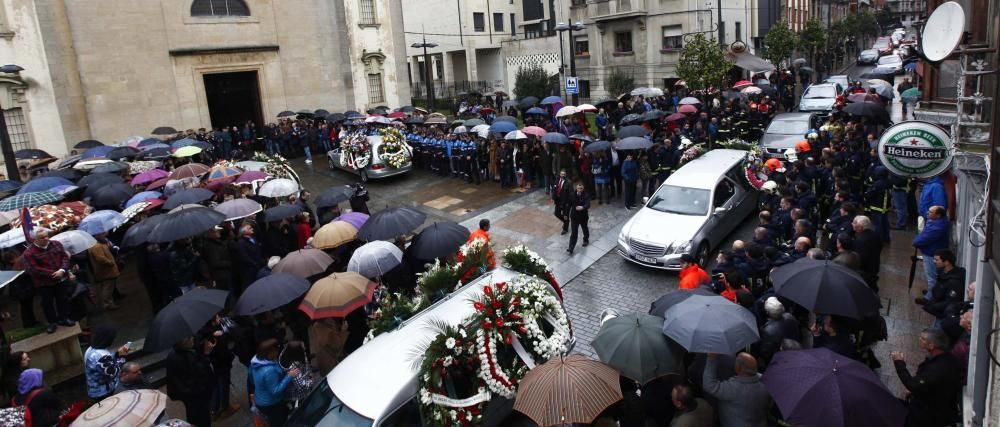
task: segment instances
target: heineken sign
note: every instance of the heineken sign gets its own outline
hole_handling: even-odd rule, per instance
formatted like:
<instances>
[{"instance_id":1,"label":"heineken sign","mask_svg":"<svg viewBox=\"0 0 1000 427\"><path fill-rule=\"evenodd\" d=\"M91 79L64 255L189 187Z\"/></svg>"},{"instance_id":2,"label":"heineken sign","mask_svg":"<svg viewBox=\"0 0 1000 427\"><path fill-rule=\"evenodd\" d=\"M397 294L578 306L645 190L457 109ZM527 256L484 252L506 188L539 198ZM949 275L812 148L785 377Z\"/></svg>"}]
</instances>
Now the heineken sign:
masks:
<instances>
[{"instance_id":1,"label":"heineken sign","mask_svg":"<svg viewBox=\"0 0 1000 427\"><path fill-rule=\"evenodd\" d=\"M927 178L935 176L945 171L950 165L952 157L952 141L950 136L942 129L930 123L918 121L908 121L892 126L882 134L878 144L878 154L882 164L893 174L904 177L919 178Z\"/></svg>"}]
</instances>

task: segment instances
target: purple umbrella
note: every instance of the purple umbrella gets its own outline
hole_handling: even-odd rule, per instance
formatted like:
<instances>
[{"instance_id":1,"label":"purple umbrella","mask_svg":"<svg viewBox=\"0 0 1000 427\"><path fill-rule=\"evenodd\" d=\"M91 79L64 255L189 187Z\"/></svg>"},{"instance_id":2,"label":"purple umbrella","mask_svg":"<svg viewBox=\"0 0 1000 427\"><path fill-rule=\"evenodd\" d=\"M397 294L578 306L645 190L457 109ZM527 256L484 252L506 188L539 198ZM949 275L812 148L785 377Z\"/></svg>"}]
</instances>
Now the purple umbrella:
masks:
<instances>
[{"instance_id":1,"label":"purple umbrella","mask_svg":"<svg viewBox=\"0 0 1000 427\"><path fill-rule=\"evenodd\" d=\"M783 351L776 354L761 379L784 416L791 425L854 426L902 426L906 416L906 407L883 384L874 372L863 364L824 348L806 350Z\"/></svg>"},{"instance_id":2,"label":"purple umbrella","mask_svg":"<svg viewBox=\"0 0 1000 427\"><path fill-rule=\"evenodd\" d=\"M668 116L667 116L666 120L670 122L682 120L686 119L687 117L685 114L681 113L674 113Z\"/></svg>"},{"instance_id":3,"label":"purple umbrella","mask_svg":"<svg viewBox=\"0 0 1000 427\"><path fill-rule=\"evenodd\" d=\"M237 178L235 182L237 184L247 184L252 183L256 181L261 181L265 180L270 177L268 174L262 171L246 171Z\"/></svg>"},{"instance_id":4,"label":"purple umbrella","mask_svg":"<svg viewBox=\"0 0 1000 427\"><path fill-rule=\"evenodd\" d=\"M131 181L131 185L141 185L150 183L159 179L167 177L169 173L163 170L159 169L154 169L141 173L135 176Z\"/></svg>"},{"instance_id":5,"label":"purple umbrella","mask_svg":"<svg viewBox=\"0 0 1000 427\"><path fill-rule=\"evenodd\" d=\"M334 219L334 221L341 221L346 222L350 224L356 228L360 230L367 221L369 219L369 215L363 213L357 212L349 212L345 213Z\"/></svg>"}]
</instances>

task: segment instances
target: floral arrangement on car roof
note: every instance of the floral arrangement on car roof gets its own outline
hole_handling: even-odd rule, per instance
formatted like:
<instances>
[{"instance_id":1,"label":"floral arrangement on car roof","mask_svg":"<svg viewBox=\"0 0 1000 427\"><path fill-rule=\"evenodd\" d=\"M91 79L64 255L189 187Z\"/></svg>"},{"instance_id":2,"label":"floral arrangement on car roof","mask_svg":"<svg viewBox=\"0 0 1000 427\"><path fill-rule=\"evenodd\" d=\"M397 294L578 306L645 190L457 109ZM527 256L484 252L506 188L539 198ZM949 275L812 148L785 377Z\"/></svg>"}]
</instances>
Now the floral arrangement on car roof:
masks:
<instances>
[{"instance_id":1,"label":"floral arrangement on car roof","mask_svg":"<svg viewBox=\"0 0 1000 427\"><path fill-rule=\"evenodd\" d=\"M362 132L352 132L344 137L341 141L341 147L340 166L355 169L362 169L368 166L372 157L370 145L367 140L367 136Z\"/></svg>"},{"instance_id":2,"label":"floral arrangement on car roof","mask_svg":"<svg viewBox=\"0 0 1000 427\"><path fill-rule=\"evenodd\" d=\"M393 293L380 300L379 306L372 315L369 321L369 331L364 342L368 342L377 335L391 330L397 327L404 321L411 317L427 304L422 296L411 297L400 293Z\"/></svg>"},{"instance_id":3,"label":"floral arrangement on car roof","mask_svg":"<svg viewBox=\"0 0 1000 427\"><path fill-rule=\"evenodd\" d=\"M488 271L495 269L496 264L491 246L487 240L481 238L477 238L462 245L456 255L457 264L456 269L459 273L459 283L464 284L469 283Z\"/></svg>"},{"instance_id":4,"label":"floral arrangement on car roof","mask_svg":"<svg viewBox=\"0 0 1000 427\"><path fill-rule=\"evenodd\" d=\"M392 127L378 129L378 131L382 138L382 142L379 147L379 156L386 165L392 168L400 168L405 166L410 162L411 156L411 149L399 129Z\"/></svg>"},{"instance_id":5,"label":"floral arrangement on car roof","mask_svg":"<svg viewBox=\"0 0 1000 427\"><path fill-rule=\"evenodd\" d=\"M272 155L262 152L255 152L252 158L253 161L258 161L267 163L267 165L261 170L274 178L286 178L298 181L298 177L293 174L291 167L286 159L280 155L276 154Z\"/></svg>"},{"instance_id":6,"label":"floral arrangement on car roof","mask_svg":"<svg viewBox=\"0 0 1000 427\"><path fill-rule=\"evenodd\" d=\"M419 385L419 398L424 425L447 427L480 425L484 409L491 395L477 375L478 364L476 360L475 341L465 327L452 327L448 325L438 325L439 333L421 354Z\"/></svg>"}]
</instances>

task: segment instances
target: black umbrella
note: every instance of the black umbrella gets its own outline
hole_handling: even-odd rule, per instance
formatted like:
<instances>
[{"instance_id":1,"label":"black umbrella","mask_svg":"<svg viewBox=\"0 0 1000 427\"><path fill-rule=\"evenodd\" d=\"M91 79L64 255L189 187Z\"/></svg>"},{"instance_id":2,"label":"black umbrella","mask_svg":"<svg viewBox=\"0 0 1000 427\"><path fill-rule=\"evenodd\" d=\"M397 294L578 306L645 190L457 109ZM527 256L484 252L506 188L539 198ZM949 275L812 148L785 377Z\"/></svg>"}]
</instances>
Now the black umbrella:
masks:
<instances>
[{"instance_id":1,"label":"black umbrella","mask_svg":"<svg viewBox=\"0 0 1000 427\"><path fill-rule=\"evenodd\" d=\"M403 106L399 108L398 111L406 113L412 113L416 111L416 109L412 106Z\"/></svg>"},{"instance_id":2,"label":"black umbrella","mask_svg":"<svg viewBox=\"0 0 1000 427\"><path fill-rule=\"evenodd\" d=\"M349 119L352 118L359 118L364 117L360 112L352 110L349 110L344 113L345 117Z\"/></svg>"},{"instance_id":3,"label":"black umbrella","mask_svg":"<svg viewBox=\"0 0 1000 427\"><path fill-rule=\"evenodd\" d=\"M287 110L283 111L282 111L277 114L277 117L281 118L294 116L295 114L295 112Z\"/></svg>"},{"instance_id":4,"label":"black umbrella","mask_svg":"<svg viewBox=\"0 0 1000 427\"><path fill-rule=\"evenodd\" d=\"M170 148L166 147L159 147L146 150L137 155L137 159L158 159L170 157L172 153Z\"/></svg>"},{"instance_id":5,"label":"black umbrella","mask_svg":"<svg viewBox=\"0 0 1000 427\"><path fill-rule=\"evenodd\" d=\"M271 274L252 283L241 295L234 308L237 315L254 315L278 308L289 303L305 294L310 289L310 281L288 273L278 272Z\"/></svg>"},{"instance_id":6,"label":"black umbrella","mask_svg":"<svg viewBox=\"0 0 1000 427\"><path fill-rule=\"evenodd\" d=\"M657 120L667 115L661 110L655 109L646 112L641 115L641 121L652 121Z\"/></svg>"},{"instance_id":7,"label":"black umbrella","mask_svg":"<svg viewBox=\"0 0 1000 427\"><path fill-rule=\"evenodd\" d=\"M643 137L649 135L649 130L641 126L632 125L630 126L626 126L620 129L617 133L617 137L621 139L632 137Z\"/></svg>"},{"instance_id":8,"label":"black umbrella","mask_svg":"<svg viewBox=\"0 0 1000 427\"><path fill-rule=\"evenodd\" d=\"M334 113L327 115L325 119L326 121L332 123L336 123L344 121L346 118L345 114L339 113Z\"/></svg>"},{"instance_id":9,"label":"black umbrella","mask_svg":"<svg viewBox=\"0 0 1000 427\"><path fill-rule=\"evenodd\" d=\"M167 126L161 126L163 127L158 127L154 129L151 133L153 135L170 135L178 133L178 132L175 128Z\"/></svg>"},{"instance_id":10,"label":"black umbrella","mask_svg":"<svg viewBox=\"0 0 1000 427\"><path fill-rule=\"evenodd\" d=\"M408 207L399 207L397 208L388 208L378 212L371 216L358 233L358 238L370 242L372 241L394 239L398 236L410 233L423 223L426 217L424 213Z\"/></svg>"},{"instance_id":11,"label":"black umbrella","mask_svg":"<svg viewBox=\"0 0 1000 427\"><path fill-rule=\"evenodd\" d=\"M608 99L603 99L594 105L599 108L610 109L617 108L618 103L617 99L613 99L607 98Z\"/></svg>"},{"instance_id":12,"label":"black umbrella","mask_svg":"<svg viewBox=\"0 0 1000 427\"><path fill-rule=\"evenodd\" d=\"M853 116L866 117L883 121L888 121L889 117L887 110L878 103L868 102L855 102L845 106L842 111Z\"/></svg>"},{"instance_id":13,"label":"black umbrella","mask_svg":"<svg viewBox=\"0 0 1000 427\"><path fill-rule=\"evenodd\" d=\"M689 290L681 289L665 294L651 304L649 314L661 317L665 315L666 310L675 305L694 295L711 296L716 294L707 288L701 287Z\"/></svg>"},{"instance_id":14,"label":"black umbrella","mask_svg":"<svg viewBox=\"0 0 1000 427\"><path fill-rule=\"evenodd\" d=\"M153 354L169 348L188 337L197 334L206 323L225 307L228 292L220 290L198 288L184 294L170 303L156 314L148 331L144 343L143 349Z\"/></svg>"},{"instance_id":15,"label":"black umbrella","mask_svg":"<svg viewBox=\"0 0 1000 427\"><path fill-rule=\"evenodd\" d=\"M330 114L328 110L322 109L318 109L313 112L314 117L318 117L323 118L329 115Z\"/></svg>"},{"instance_id":16,"label":"black umbrella","mask_svg":"<svg viewBox=\"0 0 1000 427\"><path fill-rule=\"evenodd\" d=\"M202 188L191 188L179 191L170 196L163 205L164 209L170 210L182 205L189 204L195 204L200 203L213 197L215 195L212 191Z\"/></svg>"},{"instance_id":17,"label":"black umbrella","mask_svg":"<svg viewBox=\"0 0 1000 427\"><path fill-rule=\"evenodd\" d=\"M340 186L329 188L315 198L314 203L317 208L322 208L335 206L342 202L349 200L354 195L354 188L344 185L346 186Z\"/></svg>"},{"instance_id":18,"label":"black umbrella","mask_svg":"<svg viewBox=\"0 0 1000 427\"><path fill-rule=\"evenodd\" d=\"M40 159L53 157L48 153L39 149L22 149L14 152L15 159L21 160L24 159Z\"/></svg>"},{"instance_id":19,"label":"black umbrella","mask_svg":"<svg viewBox=\"0 0 1000 427\"><path fill-rule=\"evenodd\" d=\"M892 84L894 82L895 72L893 69L887 68L875 68L860 75L861 78L870 79L880 79L888 81Z\"/></svg>"},{"instance_id":20,"label":"black umbrella","mask_svg":"<svg viewBox=\"0 0 1000 427\"><path fill-rule=\"evenodd\" d=\"M148 237L150 232L161 222L168 217L167 215L163 214L148 217L140 222L128 228L122 240L122 246L127 247L134 247L143 244L148 243Z\"/></svg>"},{"instance_id":21,"label":"black umbrella","mask_svg":"<svg viewBox=\"0 0 1000 427\"><path fill-rule=\"evenodd\" d=\"M518 108L522 110L529 108L535 105L539 102L539 98L532 96L528 96L518 101Z\"/></svg>"},{"instance_id":22,"label":"black umbrella","mask_svg":"<svg viewBox=\"0 0 1000 427\"><path fill-rule=\"evenodd\" d=\"M625 126L641 122L642 120L642 116L638 114L628 114L621 119L619 123L620 125Z\"/></svg>"},{"instance_id":23,"label":"black umbrella","mask_svg":"<svg viewBox=\"0 0 1000 427\"><path fill-rule=\"evenodd\" d=\"M99 164L91 170L91 173L101 173L116 174L120 173L129 169L128 163L117 161Z\"/></svg>"},{"instance_id":24,"label":"black umbrella","mask_svg":"<svg viewBox=\"0 0 1000 427\"><path fill-rule=\"evenodd\" d=\"M226 219L225 215L213 209L205 207L195 207L170 213L149 233L148 241L156 243L170 242L187 238L206 232Z\"/></svg>"},{"instance_id":25,"label":"black umbrella","mask_svg":"<svg viewBox=\"0 0 1000 427\"><path fill-rule=\"evenodd\" d=\"M592 143L594 140L593 138L587 135L581 134L574 134L569 137L570 140L578 140L583 141L584 144Z\"/></svg>"},{"instance_id":26,"label":"black umbrella","mask_svg":"<svg viewBox=\"0 0 1000 427\"><path fill-rule=\"evenodd\" d=\"M424 123L425 120L421 117L412 116L407 118L402 122L405 124L420 124Z\"/></svg>"},{"instance_id":27,"label":"black umbrella","mask_svg":"<svg viewBox=\"0 0 1000 427\"><path fill-rule=\"evenodd\" d=\"M414 238L408 250L410 250L421 259L433 259L453 254L469 239L470 231L465 227L453 222L435 222L424 229Z\"/></svg>"},{"instance_id":28,"label":"black umbrella","mask_svg":"<svg viewBox=\"0 0 1000 427\"><path fill-rule=\"evenodd\" d=\"M622 139L615 144L615 149L620 150L643 150L648 149L653 146L653 142L649 138L634 136Z\"/></svg>"},{"instance_id":29,"label":"black umbrella","mask_svg":"<svg viewBox=\"0 0 1000 427\"><path fill-rule=\"evenodd\" d=\"M90 196L91 200L90 204L98 209L105 209L120 210L124 202L135 194L135 190L130 185L123 183L117 183L98 187Z\"/></svg>"},{"instance_id":30,"label":"black umbrella","mask_svg":"<svg viewBox=\"0 0 1000 427\"><path fill-rule=\"evenodd\" d=\"M549 132L543 137L543 141L547 143L558 144L570 144L569 138L564 135L564 134L556 132Z\"/></svg>"},{"instance_id":31,"label":"black umbrella","mask_svg":"<svg viewBox=\"0 0 1000 427\"><path fill-rule=\"evenodd\" d=\"M593 153L594 152L599 152L608 150L612 148L612 144L608 141L602 141L598 141L590 143L584 146L584 151Z\"/></svg>"},{"instance_id":32,"label":"black umbrella","mask_svg":"<svg viewBox=\"0 0 1000 427\"><path fill-rule=\"evenodd\" d=\"M117 160L129 158L133 158L140 153L140 150L132 147L126 146L117 147L109 152L105 157L112 160Z\"/></svg>"},{"instance_id":33,"label":"black umbrella","mask_svg":"<svg viewBox=\"0 0 1000 427\"><path fill-rule=\"evenodd\" d=\"M294 217L302 212L302 207L296 205L283 204L285 205L279 205L265 210L264 215L265 222L272 222Z\"/></svg>"},{"instance_id":34,"label":"black umbrella","mask_svg":"<svg viewBox=\"0 0 1000 427\"><path fill-rule=\"evenodd\" d=\"M51 170L37 176L34 178L47 177L58 177L66 179L71 181L75 181L80 178L83 174L78 170L70 168L71 169L61 169Z\"/></svg>"},{"instance_id":35,"label":"black umbrella","mask_svg":"<svg viewBox=\"0 0 1000 427\"><path fill-rule=\"evenodd\" d=\"M827 260L816 260L805 258L777 268L771 272L771 280L777 294L790 300L813 312L843 316L858 319L877 313L880 304L878 297L867 285L863 278L852 270Z\"/></svg>"},{"instance_id":36,"label":"black umbrella","mask_svg":"<svg viewBox=\"0 0 1000 427\"><path fill-rule=\"evenodd\" d=\"M504 115L504 116L495 117L494 122L501 121L506 121L512 123L517 123L517 119L511 116Z\"/></svg>"},{"instance_id":37,"label":"black umbrella","mask_svg":"<svg viewBox=\"0 0 1000 427\"><path fill-rule=\"evenodd\" d=\"M96 147L106 145L101 142L93 139L84 140L79 142L72 147L78 149L88 149Z\"/></svg>"},{"instance_id":38,"label":"black umbrella","mask_svg":"<svg viewBox=\"0 0 1000 427\"><path fill-rule=\"evenodd\" d=\"M92 187L92 191L87 195L91 194L103 185L115 184L124 182L124 179L120 176L112 173L104 172L99 172L97 173L93 173L84 177L79 179L76 183L80 186Z\"/></svg>"}]
</instances>

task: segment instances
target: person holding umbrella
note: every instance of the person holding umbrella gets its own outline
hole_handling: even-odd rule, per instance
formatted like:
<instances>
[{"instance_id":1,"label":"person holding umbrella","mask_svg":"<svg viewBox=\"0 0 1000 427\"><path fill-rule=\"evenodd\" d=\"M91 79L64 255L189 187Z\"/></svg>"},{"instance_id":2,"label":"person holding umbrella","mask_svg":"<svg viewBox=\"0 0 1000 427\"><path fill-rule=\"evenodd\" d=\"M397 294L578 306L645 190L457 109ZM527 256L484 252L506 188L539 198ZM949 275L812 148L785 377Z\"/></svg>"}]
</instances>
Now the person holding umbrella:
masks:
<instances>
[{"instance_id":1,"label":"person holding umbrella","mask_svg":"<svg viewBox=\"0 0 1000 427\"><path fill-rule=\"evenodd\" d=\"M198 427L211 426L210 405L215 383L215 378L209 357L215 346L214 336L197 343L194 336L189 336L175 344L165 360L167 383L167 394L173 400L179 400L184 404L186 412L186 421Z\"/></svg>"},{"instance_id":2,"label":"person holding umbrella","mask_svg":"<svg viewBox=\"0 0 1000 427\"><path fill-rule=\"evenodd\" d=\"M96 289L97 303L102 304L105 311L117 310L119 307L113 300L113 291L120 273L117 260L114 253L115 246L107 239L107 233L100 233L94 236L98 242L87 251L91 267L91 275Z\"/></svg>"}]
</instances>

